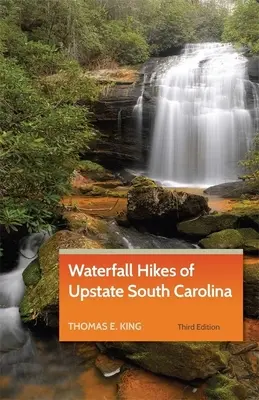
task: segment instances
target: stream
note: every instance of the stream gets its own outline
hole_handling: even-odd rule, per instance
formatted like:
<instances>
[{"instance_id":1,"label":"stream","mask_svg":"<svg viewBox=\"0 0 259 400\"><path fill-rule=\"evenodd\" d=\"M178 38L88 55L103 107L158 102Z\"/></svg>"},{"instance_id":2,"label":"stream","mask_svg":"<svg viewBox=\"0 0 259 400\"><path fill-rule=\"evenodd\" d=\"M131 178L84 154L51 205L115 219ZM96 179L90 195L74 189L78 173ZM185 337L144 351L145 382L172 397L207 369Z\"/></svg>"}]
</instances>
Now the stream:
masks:
<instances>
[{"instance_id":1,"label":"stream","mask_svg":"<svg viewBox=\"0 0 259 400\"><path fill-rule=\"evenodd\" d=\"M94 344L89 343L82 349L78 343L60 343L57 336L53 333L49 334L44 332L44 338L38 333L32 333L23 326L19 312L19 305L25 290L22 275L26 267L37 257L40 246L49 238L49 234L43 233L29 235L22 241L16 268L8 272L0 274L0 383L1 399L26 400L82 400L87 398L92 400L107 399L115 399L116 391L116 377L106 379L94 367L94 361L98 352ZM116 245L121 248L193 248L193 244L177 239L170 239L139 232L134 229L119 227L116 222L111 221L110 226ZM104 393L106 397L99 397L100 393Z\"/></svg>"}]
</instances>

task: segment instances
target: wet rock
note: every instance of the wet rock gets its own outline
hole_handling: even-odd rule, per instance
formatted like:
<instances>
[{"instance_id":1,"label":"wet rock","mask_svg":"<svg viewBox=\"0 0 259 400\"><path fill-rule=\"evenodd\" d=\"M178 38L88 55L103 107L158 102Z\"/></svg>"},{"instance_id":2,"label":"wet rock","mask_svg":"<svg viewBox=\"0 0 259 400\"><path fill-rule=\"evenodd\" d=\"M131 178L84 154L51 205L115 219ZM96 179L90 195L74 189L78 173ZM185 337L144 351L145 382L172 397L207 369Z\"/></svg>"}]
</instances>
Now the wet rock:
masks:
<instances>
[{"instance_id":1,"label":"wet rock","mask_svg":"<svg viewBox=\"0 0 259 400\"><path fill-rule=\"evenodd\" d=\"M105 181L110 180L114 178L114 175L109 171L101 165L91 161L87 160L82 160L80 163L79 170L82 175L89 180L98 181Z\"/></svg>"},{"instance_id":2,"label":"wet rock","mask_svg":"<svg viewBox=\"0 0 259 400\"><path fill-rule=\"evenodd\" d=\"M257 197L252 199L239 201L233 203L231 213L237 215L239 218L239 227L242 228L251 228L259 232L259 201Z\"/></svg>"},{"instance_id":3,"label":"wet rock","mask_svg":"<svg viewBox=\"0 0 259 400\"><path fill-rule=\"evenodd\" d=\"M251 186L252 185L247 182L241 181L234 181L236 182L232 182L216 185L208 188L203 192L206 194L219 196L223 198L239 198L243 195L247 194L251 195L255 195L258 194L258 190Z\"/></svg>"},{"instance_id":4,"label":"wet rock","mask_svg":"<svg viewBox=\"0 0 259 400\"><path fill-rule=\"evenodd\" d=\"M234 215L227 213L223 213L221 214L217 214L207 215L201 216L192 220L189 220L181 222L177 225L177 230L181 233L188 236L199 238L205 237L212 233L227 229L233 229L237 227L238 221L238 217Z\"/></svg>"},{"instance_id":5,"label":"wet rock","mask_svg":"<svg viewBox=\"0 0 259 400\"><path fill-rule=\"evenodd\" d=\"M98 249L103 247L98 242L77 233L68 231L59 231L52 236L40 249L39 254L39 261L41 273L41 279L35 284L37 285L27 287L24 297L20 305L20 311L23 322L32 322L46 325L47 326L55 328L58 326L58 314L59 292L59 275L58 271L59 255L59 248L66 248Z\"/></svg>"},{"instance_id":6,"label":"wet rock","mask_svg":"<svg viewBox=\"0 0 259 400\"><path fill-rule=\"evenodd\" d=\"M109 358L108 356L104 354L100 354L96 359L95 361L95 365L101 372L105 377L110 377L120 373L121 369L121 368L124 364L124 362L120 360L116 359Z\"/></svg>"},{"instance_id":7,"label":"wet rock","mask_svg":"<svg viewBox=\"0 0 259 400\"><path fill-rule=\"evenodd\" d=\"M74 191L76 191L89 182L88 179L83 176L83 175L76 171L74 171L71 182L71 185Z\"/></svg>"},{"instance_id":8,"label":"wet rock","mask_svg":"<svg viewBox=\"0 0 259 400\"><path fill-rule=\"evenodd\" d=\"M213 233L206 238L199 241L199 245L203 248L208 249L237 249L242 248L244 241L242 236L237 230L231 229L227 229L225 230L221 230L223 231Z\"/></svg>"},{"instance_id":9,"label":"wet rock","mask_svg":"<svg viewBox=\"0 0 259 400\"><path fill-rule=\"evenodd\" d=\"M189 342L104 342L106 348L112 350L114 355L117 350L117 355L123 356L128 360L154 373L177 378L189 381L199 378L204 379L227 367L228 355L229 353L222 350L221 345L217 343Z\"/></svg>"},{"instance_id":10,"label":"wet rock","mask_svg":"<svg viewBox=\"0 0 259 400\"><path fill-rule=\"evenodd\" d=\"M96 217L91 216L83 212L78 212L68 211L63 214L66 221L70 230L75 232L82 233L90 237L102 239L107 235L109 231L109 227L107 222L103 219Z\"/></svg>"},{"instance_id":11,"label":"wet rock","mask_svg":"<svg viewBox=\"0 0 259 400\"><path fill-rule=\"evenodd\" d=\"M255 255L259 254L259 233L253 229L251 228L241 228L243 229L238 229L238 231L242 236L244 241L243 248L245 253L248 254Z\"/></svg>"},{"instance_id":12,"label":"wet rock","mask_svg":"<svg viewBox=\"0 0 259 400\"><path fill-rule=\"evenodd\" d=\"M122 212L118 214L115 219L118 225L124 227L129 228L131 226L130 222L127 217L127 213L126 212Z\"/></svg>"},{"instance_id":13,"label":"wet rock","mask_svg":"<svg viewBox=\"0 0 259 400\"><path fill-rule=\"evenodd\" d=\"M259 255L259 239L252 239L245 241L244 246L244 251L248 254L255 255Z\"/></svg>"},{"instance_id":14,"label":"wet rock","mask_svg":"<svg viewBox=\"0 0 259 400\"><path fill-rule=\"evenodd\" d=\"M245 241L259 239L259 233L253 229L251 228L240 228L242 229L237 229L237 230L242 236L244 240Z\"/></svg>"},{"instance_id":15,"label":"wet rock","mask_svg":"<svg viewBox=\"0 0 259 400\"><path fill-rule=\"evenodd\" d=\"M256 354L257 349L252 349L249 351L236 355L232 355L229 360L229 370L227 378L231 380L229 383L231 387L233 384L236 385L237 381L242 387L237 388L234 392L232 389L233 394L235 394L237 399L254 400L258 399L259 384L258 367L258 358ZM222 382L221 386L224 387L224 383ZM230 399L233 397L225 397ZM227 389L230 389L229 384ZM227 394L230 395L231 391Z\"/></svg>"},{"instance_id":16,"label":"wet rock","mask_svg":"<svg viewBox=\"0 0 259 400\"><path fill-rule=\"evenodd\" d=\"M259 318L259 262L254 264L250 264L244 265L244 313L246 317L255 318Z\"/></svg>"},{"instance_id":17,"label":"wet rock","mask_svg":"<svg viewBox=\"0 0 259 400\"><path fill-rule=\"evenodd\" d=\"M247 400L247 389L235 379L231 379L224 375L219 374L214 376L208 380L208 388L205 390L208 400Z\"/></svg>"},{"instance_id":18,"label":"wet rock","mask_svg":"<svg viewBox=\"0 0 259 400\"><path fill-rule=\"evenodd\" d=\"M204 394L202 389L200 389L193 391L193 387L159 376L150 373L139 369L132 369L126 371L120 375L120 378L118 384L118 400L131 400L135 399L142 400L171 400L175 399L198 400L205 399Z\"/></svg>"},{"instance_id":19,"label":"wet rock","mask_svg":"<svg viewBox=\"0 0 259 400\"><path fill-rule=\"evenodd\" d=\"M125 198L127 197L127 193L123 191L118 190L114 190L101 187L99 185L91 184L87 184L80 187L80 193L84 194L85 196L94 197L108 197Z\"/></svg>"},{"instance_id":20,"label":"wet rock","mask_svg":"<svg viewBox=\"0 0 259 400\"><path fill-rule=\"evenodd\" d=\"M132 225L138 228L143 228L152 233L170 237L175 233L177 223L184 220L208 213L209 209L207 199L202 196L181 192L171 191L156 184L153 180L141 176L133 179L131 186L128 192L127 216Z\"/></svg>"},{"instance_id":21,"label":"wet rock","mask_svg":"<svg viewBox=\"0 0 259 400\"><path fill-rule=\"evenodd\" d=\"M36 285L39 281L41 278L41 271L39 262L38 257L36 260L32 261L24 271L23 274L23 280L25 284L27 287Z\"/></svg>"},{"instance_id":22,"label":"wet rock","mask_svg":"<svg viewBox=\"0 0 259 400\"><path fill-rule=\"evenodd\" d=\"M228 347L229 350L232 355L238 355L246 353L257 348L258 348L258 346L256 342L232 342L234 343L230 343Z\"/></svg>"},{"instance_id":23,"label":"wet rock","mask_svg":"<svg viewBox=\"0 0 259 400\"><path fill-rule=\"evenodd\" d=\"M258 56L248 57L247 71L248 70L249 79L254 82L259 82L259 58Z\"/></svg>"},{"instance_id":24,"label":"wet rock","mask_svg":"<svg viewBox=\"0 0 259 400\"><path fill-rule=\"evenodd\" d=\"M136 120L134 117L134 108L141 93L142 87L142 81L133 83L117 84L112 87L93 105L92 109L94 117L93 123L102 134L97 137L91 144L91 149L85 153L86 158L90 159L105 166L107 169L118 170L125 167L133 167L142 168L147 163L149 149L151 141L151 133L155 115L156 101L152 93L145 93L143 104L143 117L142 136L140 141L139 135L136 129Z\"/></svg>"}]
</instances>

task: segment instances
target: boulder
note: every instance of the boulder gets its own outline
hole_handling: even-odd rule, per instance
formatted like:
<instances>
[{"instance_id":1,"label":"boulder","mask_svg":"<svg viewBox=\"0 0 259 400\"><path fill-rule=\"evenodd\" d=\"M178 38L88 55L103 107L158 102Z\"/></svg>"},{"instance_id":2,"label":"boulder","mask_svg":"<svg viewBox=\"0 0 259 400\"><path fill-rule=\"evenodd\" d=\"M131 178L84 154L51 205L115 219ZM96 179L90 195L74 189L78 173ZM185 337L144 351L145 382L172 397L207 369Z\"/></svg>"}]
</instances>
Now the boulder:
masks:
<instances>
[{"instance_id":1,"label":"boulder","mask_svg":"<svg viewBox=\"0 0 259 400\"><path fill-rule=\"evenodd\" d=\"M86 196L93 197L108 197L125 198L127 197L127 193L125 191L121 190L118 188L117 190L109 189L100 186L95 184L89 183L91 184L82 185L80 188L80 193Z\"/></svg>"},{"instance_id":2,"label":"boulder","mask_svg":"<svg viewBox=\"0 0 259 400\"><path fill-rule=\"evenodd\" d=\"M259 254L259 233L253 229L251 228L241 228L243 229L238 229L238 231L242 236L244 240L243 249L246 254L257 255Z\"/></svg>"},{"instance_id":3,"label":"boulder","mask_svg":"<svg viewBox=\"0 0 259 400\"><path fill-rule=\"evenodd\" d=\"M130 223L127 217L127 213L124 211L120 213L116 216L116 218L115 219L118 225L124 227L128 228L130 227Z\"/></svg>"},{"instance_id":4,"label":"boulder","mask_svg":"<svg viewBox=\"0 0 259 400\"><path fill-rule=\"evenodd\" d=\"M169 190L160 186L152 180L142 176L133 179L131 186L128 192L127 213L128 220L137 228L141 228L154 234L158 234L164 236L173 236L176 230L176 226L178 222L208 213L210 209L206 198L202 196Z\"/></svg>"},{"instance_id":5,"label":"boulder","mask_svg":"<svg viewBox=\"0 0 259 400\"><path fill-rule=\"evenodd\" d=\"M208 249L238 249L243 247L243 245L244 241L242 236L238 231L238 230L231 229L227 229L225 230L221 230L223 231L213 233L207 237L199 241L199 245L203 248Z\"/></svg>"},{"instance_id":6,"label":"boulder","mask_svg":"<svg viewBox=\"0 0 259 400\"><path fill-rule=\"evenodd\" d=\"M258 192L252 185L247 182L243 181L239 180L241 181L230 182L217 185L207 188L204 192L205 194L219 196L223 198L239 198L243 195L254 195L258 194Z\"/></svg>"},{"instance_id":7,"label":"boulder","mask_svg":"<svg viewBox=\"0 0 259 400\"><path fill-rule=\"evenodd\" d=\"M241 228L236 230L241 234L242 238L243 236L244 241L254 240L259 239L259 233L253 229L251 228Z\"/></svg>"},{"instance_id":8,"label":"boulder","mask_svg":"<svg viewBox=\"0 0 259 400\"><path fill-rule=\"evenodd\" d=\"M244 265L244 313L246 317L254 318L259 319L259 263L254 264L250 264Z\"/></svg>"},{"instance_id":9,"label":"boulder","mask_svg":"<svg viewBox=\"0 0 259 400\"><path fill-rule=\"evenodd\" d=\"M23 280L26 287L33 286L37 284L41 278L41 271L39 262L38 257L37 259L32 261L24 271L23 274Z\"/></svg>"},{"instance_id":10,"label":"boulder","mask_svg":"<svg viewBox=\"0 0 259 400\"><path fill-rule=\"evenodd\" d=\"M226 376L221 374L217 374L211 378L207 381L208 386L205 392L208 400L247 400L247 390L245 386L239 383L236 379L232 379Z\"/></svg>"},{"instance_id":11,"label":"boulder","mask_svg":"<svg viewBox=\"0 0 259 400\"><path fill-rule=\"evenodd\" d=\"M57 328L58 324L59 285L59 270L58 266L59 260L59 248L66 248L98 249L102 246L95 241L75 232L65 231L59 231L52 236L40 249L39 254L40 279L39 279L37 262L28 266L29 270L26 269L23 274L25 280L26 288L25 294L20 306L20 312L22 320L26 323L32 322L46 325L53 328Z\"/></svg>"},{"instance_id":12,"label":"boulder","mask_svg":"<svg viewBox=\"0 0 259 400\"><path fill-rule=\"evenodd\" d=\"M109 232L109 228L108 223L106 220L96 217L91 216L83 212L71 211L66 211L63 215L68 224L69 229L74 232L83 233L87 234L87 236L95 238L102 238Z\"/></svg>"},{"instance_id":13,"label":"boulder","mask_svg":"<svg viewBox=\"0 0 259 400\"><path fill-rule=\"evenodd\" d=\"M109 180L114 179L114 175L108 170L103 167L103 166L91 161L87 160L82 160L79 166L79 170L82 175L89 180L97 181L101 181L100 182Z\"/></svg>"},{"instance_id":14,"label":"boulder","mask_svg":"<svg viewBox=\"0 0 259 400\"><path fill-rule=\"evenodd\" d=\"M212 233L227 229L233 229L237 227L238 221L238 216L233 215L228 213L222 213L220 214L214 214L201 216L194 219L181 222L177 225L177 229L181 234L195 238L202 238L207 236Z\"/></svg>"},{"instance_id":15,"label":"boulder","mask_svg":"<svg viewBox=\"0 0 259 400\"><path fill-rule=\"evenodd\" d=\"M177 378L188 381L198 378L204 379L211 376L221 370L226 369L228 358L228 353L221 349L221 344L214 342L151 342L104 342L106 348L121 356L145 369L154 373Z\"/></svg>"},{"instance_id":16,"label":"boulder","mask_svg":"<svg viewBox=\"0 0 259 400\"><path fill-rule=\"evenodd\" d=\"M244 252L247 254L255 255L259 255L259 239L252 239L245 241L244 246Z\"/></svg>"}]
</instances>

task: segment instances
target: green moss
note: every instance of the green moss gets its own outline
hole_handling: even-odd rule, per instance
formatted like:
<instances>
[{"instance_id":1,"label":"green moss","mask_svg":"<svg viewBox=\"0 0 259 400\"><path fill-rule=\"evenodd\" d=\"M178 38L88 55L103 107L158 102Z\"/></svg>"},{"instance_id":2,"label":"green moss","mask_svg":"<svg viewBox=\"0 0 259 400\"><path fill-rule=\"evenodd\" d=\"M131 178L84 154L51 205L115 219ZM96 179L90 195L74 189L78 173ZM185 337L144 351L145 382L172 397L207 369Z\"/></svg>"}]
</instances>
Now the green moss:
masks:
<instances>
[{"instance_id":1,"label":"green moss","mask_svg":"<svg viewBox=\"0 0 259 400\"><path fill-rule=\"evenodd\" d=\"M45 310L56 308L58 308L59 290L59 249L75 248L92 249L96 248L97 249L102 247L99 243L75 232L65 231L59 231L50 238L41 248L39 254L39 261L41 272L41 278L35 286L27 288L23 299L20 306L20 311L22 319L25 322L37 320L39 318L46 322L47 315Z\"/></svg>"},{"instance_id":2,"label":"green moss","mask_svg":"<svg viewBox=\"0 0 259 400\"><path fill-rule=\"evenodd\" d=\"M227 229L232 229L237 226L238 218L237 216L226 213L219 213L217 214L201 216L195 219L181 222L177 226L178 232L191 236L200 237L204 237L212 233Z\"/></svg>"},{"instance_id":3,"label":"green moss","mask_svg":"<svg viewBox=\"0 0 259 400\"><path fill-rule=\"evenodd\" d=\"M123 191L119 191L111 190L92 184L87 184L80 188L80 192L85 195L91 197L108 197L125 198L127 197L127 193Z\"/></svg>"},{"instance_id":4,"label":"green moss","mask_svg":"<svg viewBox=\"0 0 259 400\"><path fill-rule=\"evenodd\" d=\"M259 200L245 200L241 201L240 199L240 201L233 203L231 213L234 213L235 215L244 216L248 216L259 215Z\"/></svg>"},{"instance_id":5,"label":"green moss","mask_svg":"<svg viewBox=\"0 0 259 400\"><path fill-rule=\"evenodd\" d=\"M206 238L201 240L200 241L199 243L201 247L209 249L233 249L242 248L244 241L242 236L237 230L231 229L227 229L219 232L213 233Z\"/></svg>"},{"instance_id":6,"label":"green moss","mask_svg":"<svg viewBox=\"0 0 259 400\"><path fill-rule=\"evenodd\" d=\"M131 184L134 188L141 187L157 187L158 185L152 180L146 177L142 176L137 176L139 177L135 177L132 181Z\"/></svg>"},{"instance_id":7,"label":"green moss","mask_svg":"<svg viewBox=\"0 0 259 400\"><path fill-rule=\"evenodd\" d=\"M108 233L109 229L107 221L104 220L100 218L94 217L93 217L82 212L76 212L70 211L72 212L65 212L63 217L67 220L69 229L73 231L78 231L85 230L87 234L88 233L94 236L99 236L100 234L104 234Z\"/></svg>"},{"instance_id":8,"label":"green moss","mask_svg":"<svg viewBox=\"0 0 259 400\"><path fill-rule=\"evenodd\" d=\"M41 273L40 266L38 258L37 259L31 262L28 267L24 270L23 275L23 279L26 286L33 286L37 284L41 278Z\"/></svg>"},{"instance_id":9,"label":"green moss","mask_svg":"<svg viewBox=\"0 0 259 400\"><path fill-rule=\"evenodd\" d=\"M119 350L120 354L136 364L154 373L161 374L187 380L192 380L198 378L205 379L220 370L226 367L230 353L222 352L220 343L202 342L114 342L106 342L105 345L108 349Z\"/></svg>"},{"instance_id":10,"label":"green moss","mask_svg":"<svg viewBox=\"0 0 259 400\"><path fill-rule=\"evenodd\" d=\"M254 230L255 229L249 228L240 228L242 229L238 229L238 231L242 236L244 240L250 240L259 239L259 233Z\"/></svg>"},{"instance_id":11,"label":"green moss","mask_svg":"<svg viewBox=\"0 0 259 400\"><path fill-rule=\"evenodd\" d=\"M79 167L81 171L88 172L98 172L105 173L106 171L106 169L102 166L98 164L88 160L82 160L80 163Z\"/></svg>"},{"instance_id":12,"label":"green moss","mask_svg":"<svg viewBox=\"0 0 259 400\"><path fill-rule=\"evenodd\" d=\"M245 253L253 255L258 255L259 253L259 239L249 239L251 240L246 240L244 244L244 249Z\"/></svg>"},{"instance_id":13,"label":"green moss","mask_svg":"<svg viewBox=\"0 0 259 400\"><path fill-rule=\"evenodd\" d=\"M245 264L244 267L244 281L248 283L254 283L258 282L259 284L259 263L254 263L256 264Z\"/></svg>"},{"instance_id":14,"label":"green moss","mask_svg":"<svg viewBox=\"0 0 259 400\"><path fill-rule=\"evenodd\" d=\"M102 166L98 164L91 161L86 160L82 160L84 161L81 161L79 167L79 171L84 175L93 180L98 181L108 180L113 178L113 174Z\"/></svg>"},{"instance_id":15,"label":"green moss","mask_svg":"<svg viewBox=\"0 0 259 400\"><path fill-rule=\"evenodd\" d=\"M246 388L237 381L238 380L228 378L227 376L218 374L208 380L208 387L206 390L206 394L209 400L246 400L247 396L247 392Z\"/></svg>"}]
</instances>

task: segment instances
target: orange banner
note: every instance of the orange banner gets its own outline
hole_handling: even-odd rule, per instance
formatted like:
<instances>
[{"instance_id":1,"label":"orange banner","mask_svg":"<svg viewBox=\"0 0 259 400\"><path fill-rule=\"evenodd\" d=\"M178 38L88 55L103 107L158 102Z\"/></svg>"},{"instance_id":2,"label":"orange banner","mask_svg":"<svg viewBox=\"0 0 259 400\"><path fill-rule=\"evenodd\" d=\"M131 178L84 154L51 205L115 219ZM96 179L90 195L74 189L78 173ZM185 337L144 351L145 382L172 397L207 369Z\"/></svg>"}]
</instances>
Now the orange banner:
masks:
<instances>
[{"instance_id":1,"label":"orange banner","mask_svg":"<svg viewBox=\"0 0 259 400\"><path fill-rule=\"evenodd\" d=\"M243 255L241 250L196 250L60 250L60 278L59 299L60 341L243 341Z\"/></svg>"}]
</instances>

